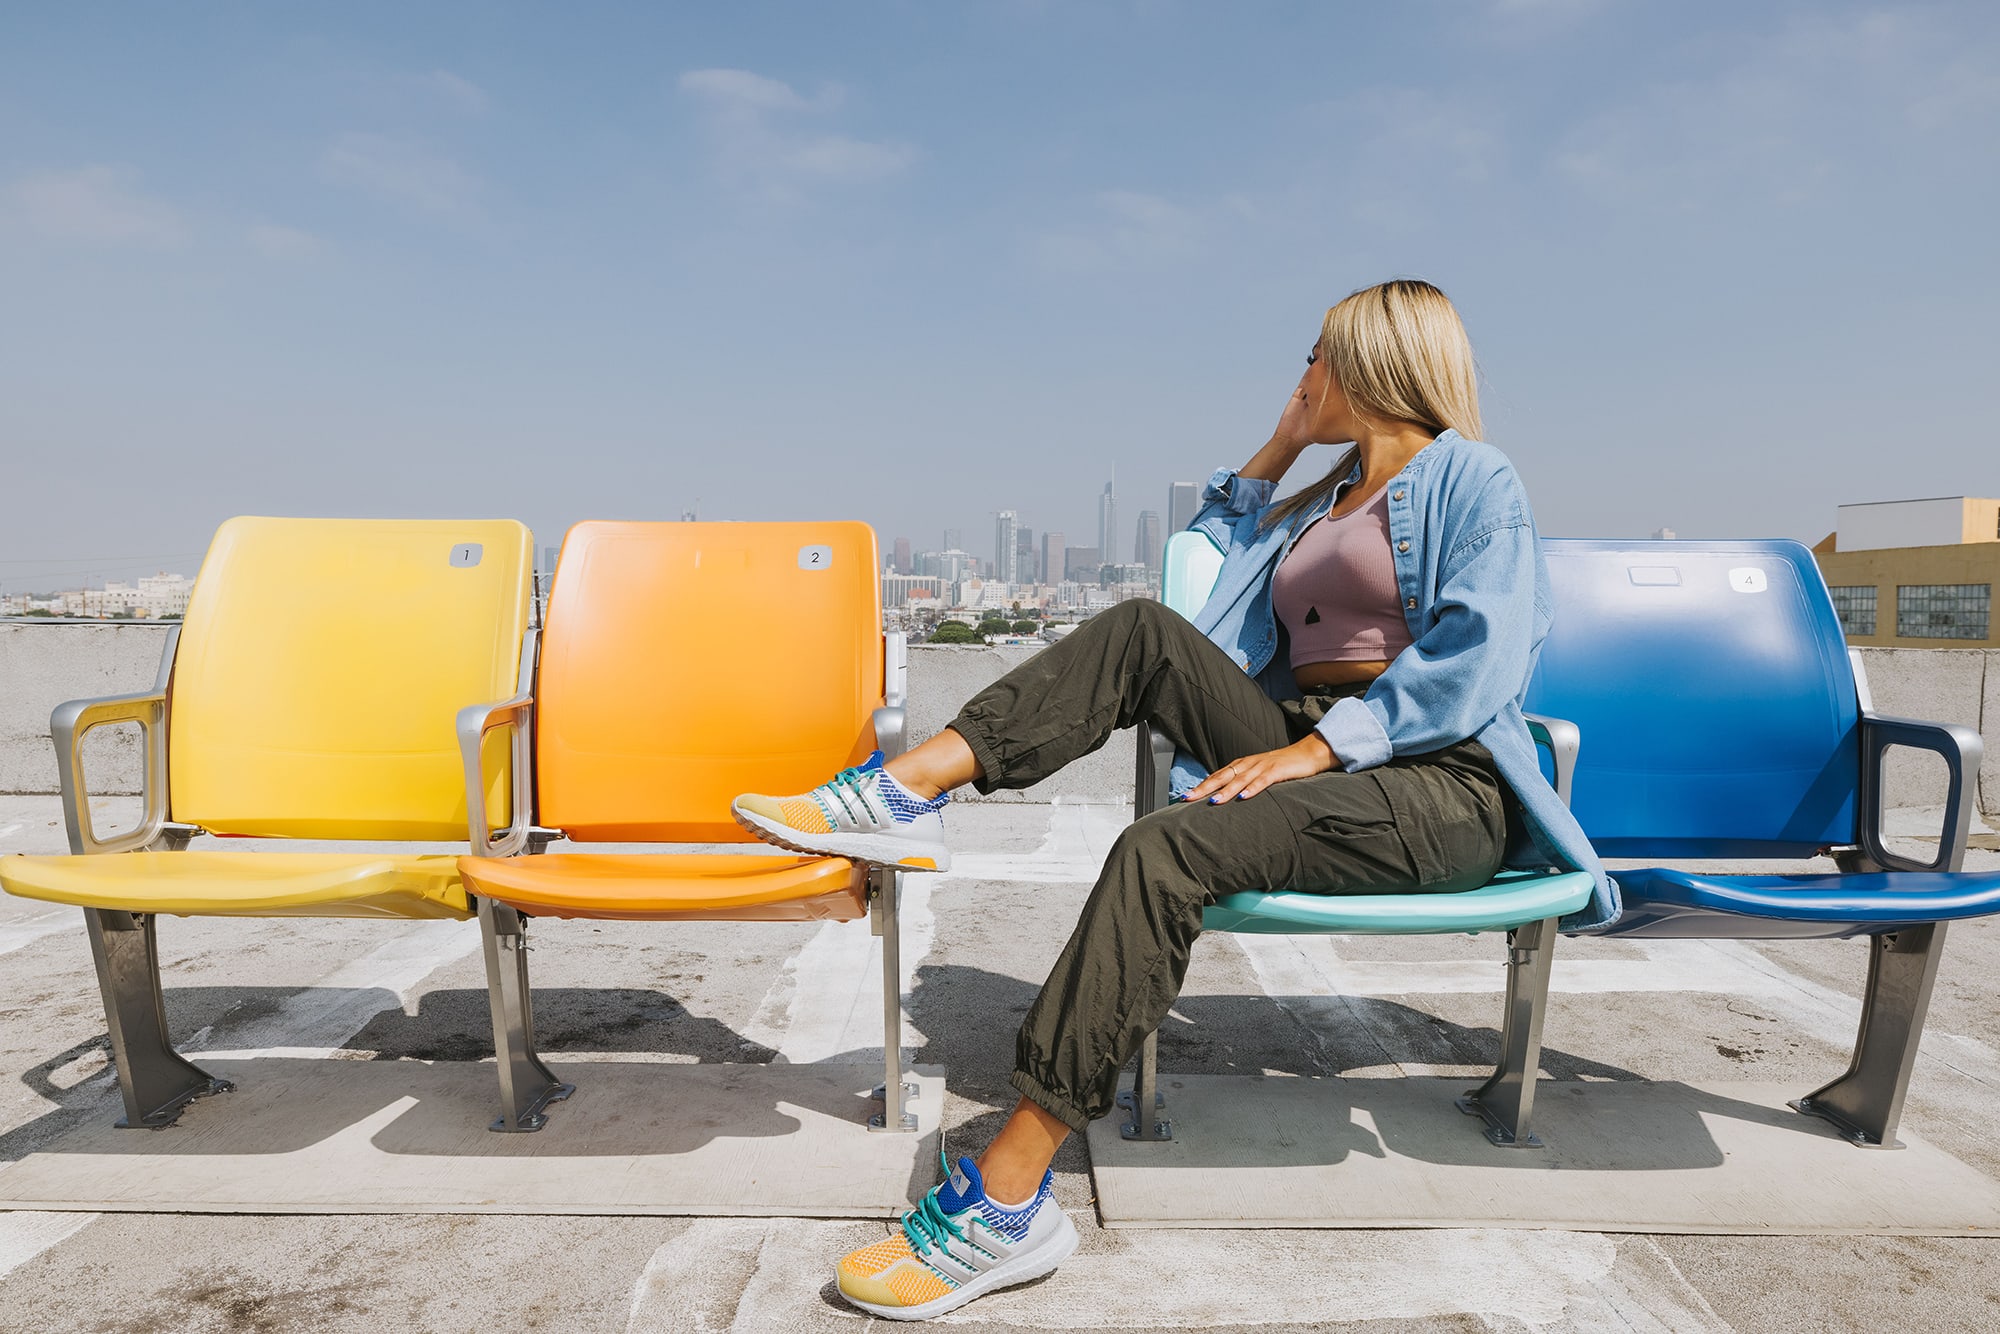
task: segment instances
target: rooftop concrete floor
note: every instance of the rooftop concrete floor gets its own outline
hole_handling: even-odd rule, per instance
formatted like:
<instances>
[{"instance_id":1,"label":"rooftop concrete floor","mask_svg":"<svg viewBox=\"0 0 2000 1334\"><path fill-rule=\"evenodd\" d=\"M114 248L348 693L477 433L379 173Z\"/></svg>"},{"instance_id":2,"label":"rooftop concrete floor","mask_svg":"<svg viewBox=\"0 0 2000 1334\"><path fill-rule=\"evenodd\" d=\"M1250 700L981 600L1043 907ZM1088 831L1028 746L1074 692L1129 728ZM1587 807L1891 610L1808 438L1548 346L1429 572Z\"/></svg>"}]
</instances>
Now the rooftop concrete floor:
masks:
<instances>
[{"instance_id":1,"label":"rooftop concrete floor","mask_svg":"<svg viewBox=\"0 0 2000 1334\"><path fill-rule=\"evenodd\" d=\"M257 1216L0 1214L0 1329L109 1331L853 1329L862 1319L831 1294L830 1266L839 1253L885 1235L882 1222L465 1216ZM1621 1236L1545 1231L1106 1231L1096 1226L1086 1151L1079 1138L1057 1160L1058 1193L1085 1235L1082 1251L1051 1278L976 1302L949 1319L969 1329L1260 1328L1367 1330L1987 1330L2000 1326L2000 1241L1988 1239ZM949 814L959 863L951 875L915 878L905 901L909 1057L948 1067L947 1136L952 1152L977 1150L1009 1108L1013 1033L1124 817L1115 807L960 805ZM1843 1068L1866 961L1861 943L1563 942L1558 948L1544 1062L1553 1078L1784 1080L1805 1092ZM1169 1071L1483 1075L1497 1047L1499 944L1492 938L1339 938L1303 978L1280 938L1205 938L1160 1052ZM491 1057L477 929L467 924L168 920L160 936L175 1039L194 1049L323 1048L353 1059ZM546 1055L643 1054L665 1061L811 1060L855 1050L852 1033L816 1021L814 968L796 962L816 937L866 926L553 923L537 924L536 999ZM84 935L74 910L0 899L0 1070L0 1160L12 1161L58 1134L107 1093L102 1017ZM1953 926L1904 1124L1984 1173L2000 1177L2000 923ZM0 852L63 850L54 798L0 798ZM1969 864L2000 868L2000 852L1980 851Z\"/></svg>"}]
</instances>

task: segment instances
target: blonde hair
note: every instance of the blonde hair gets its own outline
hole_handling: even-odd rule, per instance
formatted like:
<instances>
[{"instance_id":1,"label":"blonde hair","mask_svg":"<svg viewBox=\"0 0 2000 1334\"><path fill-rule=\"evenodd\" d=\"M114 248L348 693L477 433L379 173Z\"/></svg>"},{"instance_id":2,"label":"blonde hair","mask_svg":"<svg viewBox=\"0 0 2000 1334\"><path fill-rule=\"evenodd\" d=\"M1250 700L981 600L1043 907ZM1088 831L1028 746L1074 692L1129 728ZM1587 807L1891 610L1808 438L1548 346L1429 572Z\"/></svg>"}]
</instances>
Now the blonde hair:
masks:
<instances>
[{"instance_id":1,"label":"blonde hair","mask_svg":"<svg viewBox=\"0 0 2000 1334\"><path fill-rule=\"evenodd\" d=\"M1469 439L1482 439L1474 361L1468 337L1453 305L1440 289L1420 279L1398 279L1356 291L1327 311L1317 348L1358 419L1408 422L1436 435L1448 428ZM1323 479L1273 508L1263 522L1267 528L1298 515L1331 494L1353 469L1356 451L1349 450Z\"/></svg>"}]
</instances>

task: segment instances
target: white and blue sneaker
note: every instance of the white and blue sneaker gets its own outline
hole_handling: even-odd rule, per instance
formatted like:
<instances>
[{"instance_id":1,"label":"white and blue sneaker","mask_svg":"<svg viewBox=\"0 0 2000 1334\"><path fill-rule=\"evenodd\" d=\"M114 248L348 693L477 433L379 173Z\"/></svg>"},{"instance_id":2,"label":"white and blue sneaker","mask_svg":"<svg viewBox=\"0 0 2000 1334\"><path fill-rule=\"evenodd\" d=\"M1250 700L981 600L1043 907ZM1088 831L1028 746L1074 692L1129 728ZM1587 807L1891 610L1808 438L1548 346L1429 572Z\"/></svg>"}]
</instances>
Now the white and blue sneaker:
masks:
<instances>
[{"instance_id":1,"label":"white and blue sneaker","mask_svg":"<svg viewBox=\"0 0 2000 1334\"><path fill-rule=\"evenodd\" d=\"M894 1236L846 1255L837 1266L837 1283L843 1298L862 1310L888 1319L921 1320L944 1314L989 1291L1029 1281L1050 1272L1077 1249L1080 1236L1053 1196L1053 1175L1047 1173L1035 1197L1024 1205L1002 1206L989 1199L973 1160L962 1157L948 1180L927 1193Z\"/></svg>"},{"instance_id":2,"label":"white and blue sneaker","mask_svg":"<svg viewBox=\"0 0 2000 1334\"><path fill-rule=\"evenodd\" d=\"M951 800L948 793L929 800L913 795L884 770L882 753L876 750L863 765L843 771L827 783L797 796L738 795L731 807L737 822L761 839L786 849L811 855L836 856L912 869L944 871L950 868L950 853L943 843L942 809Z\"/></svg>"}]
</instances>

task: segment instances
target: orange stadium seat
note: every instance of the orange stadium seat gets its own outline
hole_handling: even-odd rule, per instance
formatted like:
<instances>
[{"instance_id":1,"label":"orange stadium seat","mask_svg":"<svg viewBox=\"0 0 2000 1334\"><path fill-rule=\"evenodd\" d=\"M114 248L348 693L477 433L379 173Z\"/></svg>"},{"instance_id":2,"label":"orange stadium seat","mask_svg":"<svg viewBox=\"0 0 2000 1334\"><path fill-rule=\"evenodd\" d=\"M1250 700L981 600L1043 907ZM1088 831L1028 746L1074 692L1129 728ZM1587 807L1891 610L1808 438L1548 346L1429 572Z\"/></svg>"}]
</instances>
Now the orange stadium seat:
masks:
<instances>
[{"instance_id":1,"label":"orange stadium seat","mask_svg":"<svg viewBox=\"0 0 2000 1334\"><path fill-rule=\"evenodd\" d=\"M805 790L879 749L894 755L903 745L903 639L882 633L878 557L874 531L859 522L793 523L585 522L566 535L551 591L533 692L461 713L459 727L474 855L458 863L482 920L501 1082L500 1131L539 1130L548 1104L572 1092L535 1053L523 920L535 916L641 921L853 920L871 912L884 942L885 1129L915 1128L904 1113L896 904L900 871L838 859L708 852L541 853L553 830L575 843L754 844L729 811L739 792ZM480 803L492 786L490 737L497 729L534 748L534 838L526 799L496 838Z\"/></svg>"}]
</instances>

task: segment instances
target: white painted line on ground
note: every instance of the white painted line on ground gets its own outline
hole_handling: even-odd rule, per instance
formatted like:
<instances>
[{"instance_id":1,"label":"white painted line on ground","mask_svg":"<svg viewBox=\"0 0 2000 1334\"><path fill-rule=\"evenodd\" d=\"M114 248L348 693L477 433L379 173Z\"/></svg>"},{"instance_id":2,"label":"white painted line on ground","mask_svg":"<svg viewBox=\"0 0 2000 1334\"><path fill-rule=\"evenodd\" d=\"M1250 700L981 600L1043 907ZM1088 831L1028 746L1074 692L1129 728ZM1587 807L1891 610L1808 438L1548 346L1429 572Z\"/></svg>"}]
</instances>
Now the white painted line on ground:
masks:
<instances>
[{"instance_id":1,"label":"white painted line on ground","mask_svg":"<svg viewBox=\"0 0 2000 1334\"><path fill-rule=\"evenodd\" d=\"M878 1053L881 1034L880 944L865 921L826 924L791 958L743 1031L744 1040L775 1048L779 1060L795 1063L823 1061L837 1056ZM1119 807L1058 802L1050 807L1049 828L1035 853L955 857L952 873L905 875L902 894L901 989L907 995L934 939L935 920L930 901L937 882L958 879L995 879L1061 883L1093 881L1111 843L1128 821ZM910 1045L915 1036L906 1019L902 1041Z\"/></svg>"},{"instance_id":2,"label":"white painted line on ground","mask_svg":"<svg viewBox=\"0 0 2000 1334\"><path fill-rule=\"evenodd\" d=\"M18 822L0 826L0 839L6 838L20 831L24 826Z\"/></svg>"},{"instance_id":3,"label":"white painted line on ground","mask_svg":"<svg viewBox=\"0 0 2000 1334\"><path fill-rule=\"evenodd\" d=\"M947 881L989 880L1022 883L1094 883L1114 840L1131 821L1129 807L1106 803L1076 803L1057 798L1051 806L1050 826L1042 844L1035 853L955 853L951 869L932 878Z\"/></svg>"},{"instance_id":4,"label":"white painted line on ground","mask_svg":"<svg viewBox=\"0 0 2000 1334\"><path fill-rule=\"evenodd\" d=\"M233 1055L280 1049L294 1055L308 1049L324 1056L340 1048L384 1009L391 998L408 1012L412 991L439 968L480 948L479 928L475 922L437 921L393 925L394 936L378 948L345 964L289 996L273 1010L249 1022L231 1023L226 1015L218 1025L201 1030L181 1048L188 1053L217 1051L225 1046Z\"/></svg>"},{"instance_id":5,"label":"white painted line on ground","mask_svg":"<svg viewBox=\"0 0 2000 1334\"><path fill-rule=\"evenodd\" d=\"M1648 1240L1559 1231L1434 1230L1401 1232L1146 1232L1143 1237L1113 1236L1109 1247L1076 1255L1043 1283L990 1294L939 1323L1050 1329L1208 1328L1471 1317L1487 1324L1581 1331L1613 1328L1675 1334L1730 1334L1719 1319L1660 1249ZM804 1330L862 1316L831 1306L822 1295L839 1254L856 1242L853 1225L821 1222L701 1219L658 1250L633 1288L627 1334L679 1334L683 1331Z\"/></svg>"},{"instance_id":6,"label":"white painted line on ground","mask_svg":"<svg viewBox=\"0 0 2000 1334\"><path fill-rule=\"evenodd\" d=\"M223 1023L199 1032L181 1049L214 1057L275 1055L324 1057L335 1051L383 1010L385 990L407 1009L412 990L438 968L480 947L477 923L442 921L397 926L395 939L321 977L257 1020L242 1024ZM24 1212L0 1215L0 1277L86 1228L97 1214Z\"/></svg>"},{"instance_id":7,"label":"white painted line on ground","mask_svg":"<svg viewBox=\"0 0 2000 1334\"><path fill-rule=\"evenodd\" d=\"M81 932L84 920L72 909L66 906L31 916L8 921L0 925L0 955L15 952L49 936L73 930Z\"/></svg>"},{"instance_id":8,"label":"white painted line on ground","mask_svg":"<svg viewBox=\"0 0 2000 1334\"><path fill-rule=\"evenodd\" d=\"M81 1231L99 1215L90 1213L15 1211L0 1215L0 1280L45 1251Z\"/></svg>"}]
</instances>

